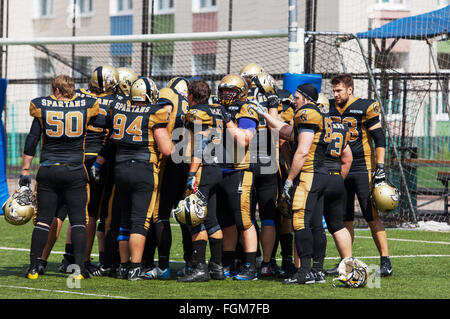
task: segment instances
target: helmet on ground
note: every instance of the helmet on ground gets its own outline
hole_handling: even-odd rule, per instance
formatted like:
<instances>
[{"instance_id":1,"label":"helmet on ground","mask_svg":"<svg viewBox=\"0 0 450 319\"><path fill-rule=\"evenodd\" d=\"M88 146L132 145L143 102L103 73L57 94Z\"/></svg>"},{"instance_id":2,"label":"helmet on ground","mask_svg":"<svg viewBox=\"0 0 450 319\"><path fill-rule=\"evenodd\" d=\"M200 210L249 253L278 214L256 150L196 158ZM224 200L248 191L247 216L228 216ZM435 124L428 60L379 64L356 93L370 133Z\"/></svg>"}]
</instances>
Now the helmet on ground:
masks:
<instances>
[{"instance_id":1,"label":"helmet on ground","mask_svg":"<svg viewBox=\"0 0 450 319\"><path fill-rule=\"evenodd\" d=\"M172 210L172 214L173 213L177 221L183 224L194 227L199 225L203 222L206 217L207 213L207 208L205 198L203 194L197 190L197 191L191 194L184 199L179 202L176 208Z\"/></svg>"},{"instance_id":2,"label":"helmet on ground","mask_svg":"<svg viewBox=\"0 0 450 319\"><path fill-rule=\"evenodd\" d=\"M400 193L399 193L398 189L392 186L385 182L381 182L374 185L372 192L372 202L376 209L382 212L389 212L394 210L398 206Z\"/></svg>"},{"instance_id":3,"label":"helmet on ground","mask_svg":"<svg viewBox=\"0 0 450 319\"><path fill-rule=\"evenodd\" d=\"M158 98L159 92L157 88L156 83L150 78L145 77L141 77L132 83L130 91L130 96L132 101L139 102L145 102L155 104Z\"/></svg>"},{"instance_id":4,"label":"helmet on ground","mask_svg":"<svg viewBox=\"0 0 450 319\"><path fill-rule=\"evenodd\" d=\"M339 281L348 287L355 288L360 288L366 286L369 275L369 270L366 264L360 260L356 258L352 257L346 257L339 263L338 268L338 273L339 277L333 279L333 284L335 287L335 281Z\"/></svg>"},{"instance_id":5,"label":"helmet on ground","mask_svg":"<svg viewBox=\"0 0 450 319\"><path fill-rule=\"evenodd\" d=\"M117 71L113 66L109 65L104 65L96 68L92 73L90 83L89 83L91 87L95 88L101 92L108 92L113 90L119 83L119 75Z\"/></svg>"},{"instance_id":6,"label":"helmet on ground","mask_svg":"<svg viewBox=\"0 0 450 319\"><path fill-rule=\"evenodd\" d=\"M7 222L13 225L21 225L25 224L33 217L35 209L35 198L34 193L29 186L22 186L13 193L3 205L2 209L4 213L5 219Z\"/></svg>"},{"instance_id":7,"label":"helmet on ground","mask_svg":"<svg viewBox=\"0 0 450 319\"><path fill-rule=\"evenodd\" d=\"M243 101L247 100L248 86L246 82L240 75L236 74L227 74L220 82L218 88L218 95L220 103L225 106L229 106L234 104L239 101Z\"/></svg>"},{"instance_id":8,"label":"helmet on ground","mask_svg":"<svg viewBox=\"0 0 450 319\"><path fill-rule=\"evenodd\" d=\"M117 70L119 78L119 84L118 86L122 94L129 96L132 83L136 80L138 79L138 77L137 73L133 70L129 68L123 67L119 67L121 68L117 68Z\"/></svg>"}]
</instances>

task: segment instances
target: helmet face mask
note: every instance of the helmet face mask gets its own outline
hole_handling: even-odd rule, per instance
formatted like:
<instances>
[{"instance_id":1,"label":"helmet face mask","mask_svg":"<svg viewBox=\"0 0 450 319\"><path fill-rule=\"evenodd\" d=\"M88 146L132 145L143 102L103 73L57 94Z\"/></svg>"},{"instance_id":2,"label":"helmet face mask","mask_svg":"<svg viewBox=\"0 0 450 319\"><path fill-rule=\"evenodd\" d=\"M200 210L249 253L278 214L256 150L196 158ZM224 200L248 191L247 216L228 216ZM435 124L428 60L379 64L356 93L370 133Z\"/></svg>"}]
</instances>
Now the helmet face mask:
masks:
<instances>
[{"instance_id":1,"label":"helmet face mask","mask_svg":"<svg viewBox=\"0 0 450 319\"><path fill-rule=\"evenodd\" d=\"M132 101L137 102L144 102L152 104L156 104L159 95L159 91L157 88L156 83L151 79L146 77L142 77L133 82L130 91L130 96Z\"/></svg>"},{"instance_id":2,"label":"helmet face mask","mask_svg":"<svg viewBox=\"0 0 450 319\"><path fill-rule=\"evenodd\" d=\"M360 260L356 258L352 257L345 257L340 263L338 267L338 271L339 277L333 279L333 284L335 287L335 281L338 281L342 283L346 286L352 288L361 288L365 286L369 277L369 270L366 264Z\"/></svg>"},{"instance_id":3,"label":"helmet face mask","mask_svg":"<svg viewBox=\"0 0 450 319\"><path fill-rule=\"evenodd\" d=\"M5 219L7 222L13 225L23 225L27 223L33 216L35 211L35 197L33 192L30 187L26 186L22 186L12 194L8 200L3 204L2 209L4 213Z\"/></svg>"},{"instance_id":4,"label":"helmet face mask","mask_svg":"<svg viewBox=\"0 0 450 319\"><path fill-rule=\"evenodd\" d=\"M382 212L390 212L394 210L398 205L399 201L400 193L397 188L394 187L385 182L381 182L374 185L372 192L372 203L376 209Z\"/></svg>"},{"instance_id":5,"label":"helmet face mask","mask_svg":"<svg viewBox=\"0 0 450 319\"><path fill-rule=\"evenodd\" d=\"M247 83L240 75L236 74L229 74L224 77L219 84L218 89L218 95L220 103L225 106L229 106L235 104L239 101L244 101L247 99L248 89Z\"/></svg>"}]
</instances>

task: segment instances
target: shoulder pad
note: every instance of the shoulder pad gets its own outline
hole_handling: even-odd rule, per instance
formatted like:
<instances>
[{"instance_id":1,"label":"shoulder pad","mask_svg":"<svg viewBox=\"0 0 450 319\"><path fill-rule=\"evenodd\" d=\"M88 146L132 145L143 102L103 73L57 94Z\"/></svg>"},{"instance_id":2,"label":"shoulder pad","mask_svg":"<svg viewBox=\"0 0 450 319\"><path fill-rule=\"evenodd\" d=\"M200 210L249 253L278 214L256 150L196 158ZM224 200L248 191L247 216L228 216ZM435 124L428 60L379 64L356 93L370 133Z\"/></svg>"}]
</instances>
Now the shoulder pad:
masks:
<instances>
[{"instance_id":1,"label":"shoulder pad","mask_svg":"<svg viewBox=\"0 0 450 319\"><path fill-rule=\"evenodd\" d=\"M213 119L211 115L205 107L199 106L195 106L191 107L188 111L186 115L186 121L189 123L195 123L207 125L212 125L213 121Z\"/></svg>"},{"instance_id":2,"label":"shoulder pad","mask_svg":"<svg viewBox=\"0 0 450 319\"><path fill-rule=\"evenodd\" d=\"M157 109L150 113L149 123L149 127L152 127L159 124L167 124L169 120L169 115L168 110L162 107L158 107L154 105L151 105L151 108L155 108Z\"/></svg>"},{"instance_id":3,"label":"shoulder pad","mask_svg":"<svg viewBox=\"0 0 450 319\"><path fill-rule=\"evenodd\" d=\"M281 117L284 122L291 122L293 120L294 116L294 110L290 107L285 110L283 110L280 114Z\"/></svg>"},{"instance_id":4,"label":"shoulder pad","mask_svg":"<svg viewBox=\"0 0 450 319\"><path fill-rule=\"evenodd\" d=\"M309 104L308 104L304 106L303 106L295 113L294 120L296 125L300 124L321 125L322 121L322 115L321 115L319 110L316 109L318 108Z\"/></svg>"},{"instance_id":5,"label":"shoulder pad","mask_svg":"<svg viewBox=\"0 0 450 319\"><path fill-rule=\"evenodd\" d=\"M254 120L258 122L259 120L258 114L251 108L250 109L249 104L245 103L240 107L240 110L238 114L236 114L236 119L243 118L249 118Z\"/></svg>"},{"instance_id":6,"label":"shoulder pad","mask_svg":"<svg viewBox=\"0 0 450 319\"><path fill-rule=\"evenodd\" d=\"M372 100L368 100L369 103L372 102L367 108L365 113L366 117L366 119L370 119L376 117L380 115L380 104L376 101Z\"/></svg>"},{"instance_id":7,"label":"shoulder pad","mask_svg":"<svg viewBox=\"0 0 450 319\"><path fill-rule=\"evenodd\" d=\"M173 89L165 87L166 88L163 88L159 91L159 95L158 102L164 102L159 104L165 104L163 105L169 104L173 105L174 104L174 100L177 98L177 94Z\"/></svg>"},{"instance_id":8,"label":"shoulder pad","mask_svg":"<svg viewBox=\"0 0 450 319\"><path fill-rule=\"evenodd\" d=\"M39 98L35 98L37 99L33 99L30 103L29 110L29 112L31 116L40 119L42 115L42 111L40 105L40 104L38 101Z\"/></svg>"}]
</instances>

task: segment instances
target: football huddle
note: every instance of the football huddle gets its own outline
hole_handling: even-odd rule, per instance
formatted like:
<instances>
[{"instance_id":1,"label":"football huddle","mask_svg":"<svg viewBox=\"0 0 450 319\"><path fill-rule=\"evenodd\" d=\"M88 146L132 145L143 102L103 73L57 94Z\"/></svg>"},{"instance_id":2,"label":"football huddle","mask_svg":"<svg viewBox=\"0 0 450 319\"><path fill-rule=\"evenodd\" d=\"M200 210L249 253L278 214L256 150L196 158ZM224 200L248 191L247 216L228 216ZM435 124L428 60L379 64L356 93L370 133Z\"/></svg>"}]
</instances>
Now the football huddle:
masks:
<instances>
[{"instance_id":1,"label":"football huddle","mask_svg":"<svg viewBox=\"0 0 450 319\"><path fill-rule=\"evenodd\" d=\"M191 78L174 77L162 89L149 77L140 76L130 68L102 65L93 70L88 87L75 90L74 80L66 75L56 75L51 84L51 95L34 98L30 103L29 112L33 120L25 142L19 187L3 206L6 221L17 226L33 220L29 267L25 275L30 281L45 278L47 261L67 216L70 223L65 240L65 252L59 270L78 279L105 276L129 280L176 280L180 282L201 282L231 278L242 282L267 277L276 277L283 284L318 284L326 282L326 276L334 276L333 282L349 287L365 287L369 276L368 266L351 254L354 237L355 194L380 256L380 266L375 275L384 277L392 274L387 235L378 213L392 211L398 204L398 191L387 179L384 167L386 140L380 119L380 104L374 100L355 97L352 76L340 73L331 79L332 96L325 96L313 83L300 83L293 92L278 88L273 77L255 62L243 66L239 73L226 74L215 89L198 75ZM327 244L324 221L342 260L331 269L323 269ZM185 267L174 276L170 269L170 253L172 245L182 245ZM181 228L182 242L172 242L171 217L175 218ZM40 142L40 158L33 191L30 170ZM91 263L91 254L96 238L99 252L98 264ZM281 256L281 265L276 258L278 252ZM206 260L208 243L210 259Z\"/></svg>"}]
</instances>

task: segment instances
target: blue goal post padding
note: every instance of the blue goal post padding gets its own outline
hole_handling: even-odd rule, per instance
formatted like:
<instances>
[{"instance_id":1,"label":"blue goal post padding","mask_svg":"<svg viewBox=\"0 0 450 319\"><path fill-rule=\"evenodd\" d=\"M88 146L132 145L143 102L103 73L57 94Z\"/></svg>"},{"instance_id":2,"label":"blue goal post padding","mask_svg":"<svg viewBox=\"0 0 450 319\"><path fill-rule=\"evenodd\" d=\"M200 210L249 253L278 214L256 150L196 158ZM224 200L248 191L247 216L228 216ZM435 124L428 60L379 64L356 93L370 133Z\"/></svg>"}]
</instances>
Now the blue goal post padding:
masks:
<instances>
[{"instance_id":1,"label":"blue goal post padding","mask_svg":"<svg viewBox=\"0 0 450 319\"><path fill-rule=\"evenodd\" d=\"M6 167L6 145L7 143L5 130L3 121L0 117L0 205L4 205L3 204L9 197L9 193L7 184ZM4 107L6 99L6 92L8 80L0 77L0 114L3 114ZM2 210L0 210L0 215L4 214Z\"/></svg>"},{"instance_id":2,"label":"blue goal post padding","mask_svg":"<svg viewBox=\"0 0 450 319\"><path fill-rule=\"evenodd\" d=\"M317 89L320 94L321 90L322 80L322 75L320 74L306 74L288 73L284 73L283 89L290 91L294 97L294 95L297 87L302 84L309 83L313 84Z\"/></svg>"}]
</instances>

